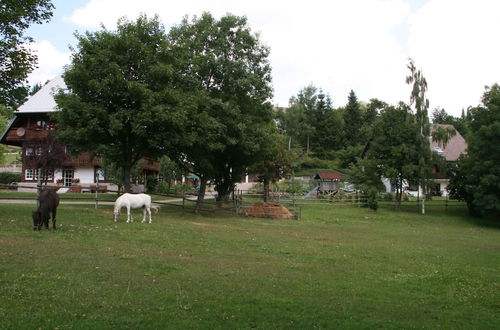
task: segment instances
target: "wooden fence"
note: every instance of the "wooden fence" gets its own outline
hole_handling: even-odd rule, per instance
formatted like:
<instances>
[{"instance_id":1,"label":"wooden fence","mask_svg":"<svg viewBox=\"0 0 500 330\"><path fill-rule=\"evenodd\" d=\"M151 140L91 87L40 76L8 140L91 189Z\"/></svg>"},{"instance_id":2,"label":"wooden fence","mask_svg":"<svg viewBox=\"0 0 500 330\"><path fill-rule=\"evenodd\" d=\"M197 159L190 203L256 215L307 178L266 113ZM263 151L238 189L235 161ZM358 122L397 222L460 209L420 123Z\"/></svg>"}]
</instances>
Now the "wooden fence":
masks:
<instances>
[{"instance_id":1,"label":"wooden fence","mask_svg":"<svg viewBox=\"0 0 500 330\"><path fill-rule=\"evenodd\" d=\"M243 191L235 191L228 202L217 202L214 196L208 196L204 201L201 207L196 206L197 196L188 194L178 195L171 194L147 193L153 197L153 203L162 206L167 206L175 208L182 208L182 212L194 212L202 214L224 213L231 214L241 214L243 209L257 202L263 201L263 194L254 194ZM323 198L314 198L302 199L303 196L298 194L276 193L271 193L269 202L276 202L285 207L293 214L295 219L300 220L302 213L302 207L306 206L323 205L338 207L347 206L354 206L361 207L365 206L368 198L364 195L351 195L346 198L327 197ZM68 194L60 194L61 201L76 201L93 203L97 209L101 202L109 203L114 202L115 198L110 193L118 194L118 191L109 190L104 194L98 190L94 193ZM426 208L439 207L443 207L446 209L456 207L464 207L466 203L456 200L451 200L447 198L440 198L430 203L426 202ZM0 199L17 200L29 200L36 201L36 196L7 196L0 196ZM401 203L401 207L420 207L422 201L414 198ZM0 184L0 189L11 190L24 187L20 184L18 185L12 184ZM396 204L394 201L378 200L379 206L389 207ZM24 188L35 188L32 186L28 186ZM55 188L70 188L59 186Z\"/></svg>"}]
</instances>

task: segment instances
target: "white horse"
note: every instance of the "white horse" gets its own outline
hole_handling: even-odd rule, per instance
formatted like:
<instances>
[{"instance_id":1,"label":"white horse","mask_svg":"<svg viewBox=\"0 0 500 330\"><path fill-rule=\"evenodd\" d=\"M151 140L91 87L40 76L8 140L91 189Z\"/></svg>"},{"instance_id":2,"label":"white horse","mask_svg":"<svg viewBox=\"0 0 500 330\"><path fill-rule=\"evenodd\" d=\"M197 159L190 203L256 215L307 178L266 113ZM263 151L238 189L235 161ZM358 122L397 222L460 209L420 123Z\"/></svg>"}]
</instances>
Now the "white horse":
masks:
<instances>
[{"instance_id":1,"label":"white horse","mask_svg":"<svg viewBox=\"0 0 500 330\"><path fill-rule=\"evenodd\" d=\"M117 198L115 202L113 220L117 223L121 208L126 206L127 210L127 223L133 222L132 221L130 209L133 208L143 208L143 217L142 222L144 223L146 220L146 213L150 214L149 215L149 223L153 222L152 221L151 216L151 197L146 194L134 194L126 193Z\"/></svg>"}]
</instances>

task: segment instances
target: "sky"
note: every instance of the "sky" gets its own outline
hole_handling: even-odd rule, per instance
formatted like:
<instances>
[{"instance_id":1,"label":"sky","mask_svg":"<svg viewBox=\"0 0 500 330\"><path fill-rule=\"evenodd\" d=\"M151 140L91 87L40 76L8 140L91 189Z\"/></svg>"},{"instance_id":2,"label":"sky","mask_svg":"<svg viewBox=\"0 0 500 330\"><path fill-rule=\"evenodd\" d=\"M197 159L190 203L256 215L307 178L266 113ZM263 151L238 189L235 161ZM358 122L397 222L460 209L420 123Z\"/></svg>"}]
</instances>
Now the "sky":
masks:
<instances>
[{"instance_id":1,"label":"sky","mask_svg":"<svg viewBox=\"0 0 500 330\"><path fill-rule=\"evenodd\" d=\"M53 0L55 8L53 17L49 23L33 26L26 32L35 39L31 46L39 58L38 66L29 77L30 84L46 81L63 72L64 66L70 63L72 50L77 44L74 32L98 31L103 27L113 30L118 19L123 16L134 20L141 12L151 16L158 14L167 30L172 26L180 23L184 16L200 15L204 11L210 12L217 18L229 13L247 17L249 27L271 51L269 59L272 67L274 96L272 102L278 106L287 106L290 98L311 83L332 97L334 107L346 105L349 91L353 89L359 100L366 102L375 97L393 105L401 101L409 103L410 87L405 82L408 60L412 58L427 80L430 109L443 108L452 115L460 116L462 109L480 104L485 87L500 82L500 0L312 0L306 1L286 0L185 0L181 1L161 0Z\"/></svg>"}]
</instances>

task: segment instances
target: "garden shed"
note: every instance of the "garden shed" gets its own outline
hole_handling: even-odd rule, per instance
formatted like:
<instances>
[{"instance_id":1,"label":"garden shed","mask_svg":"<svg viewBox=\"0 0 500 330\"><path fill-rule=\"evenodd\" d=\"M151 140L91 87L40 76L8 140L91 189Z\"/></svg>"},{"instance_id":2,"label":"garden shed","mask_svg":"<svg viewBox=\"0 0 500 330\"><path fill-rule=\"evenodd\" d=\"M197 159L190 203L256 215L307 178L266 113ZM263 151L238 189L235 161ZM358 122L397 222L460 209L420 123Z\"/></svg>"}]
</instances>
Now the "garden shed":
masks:
<instances>
[{"instance_id":1,"label":"garden shed","mask_svg":"<svg viewBox=\"0 0 500 330\"><path fill-rule=\"evenodd\" d=\"M342 176L340 173L336 172L318 172L314 177L314 179L318 181L318 185L319 187L318 192L323 193L333 193L338 191L339 189L340 182L342 181Z\"/></svg>"}]
</instances>

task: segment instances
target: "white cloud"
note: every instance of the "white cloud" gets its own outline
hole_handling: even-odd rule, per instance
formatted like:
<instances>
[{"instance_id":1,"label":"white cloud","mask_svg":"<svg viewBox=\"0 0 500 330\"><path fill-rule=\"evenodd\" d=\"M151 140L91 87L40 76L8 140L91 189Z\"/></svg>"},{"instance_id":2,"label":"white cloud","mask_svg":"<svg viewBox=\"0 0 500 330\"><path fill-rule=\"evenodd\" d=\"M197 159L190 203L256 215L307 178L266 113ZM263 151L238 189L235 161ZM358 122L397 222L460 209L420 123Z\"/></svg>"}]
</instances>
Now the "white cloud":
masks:
<instances>
[{"instance_id":1,"label":"white cloud","mask_svg":"<svg viewBox=\"0 0 500 330\"><path fill-rule=\"evenodd\" d=\"M498 36L500 29L500 0L459 1L455 0L429 0L415 12L411 12L410 0L320 0L312 1L256 0L252 1L220 0L216 1L186 0L180 2L147 0L90 0L85 6L74 11L68 19L84 29L97 29L102 22L107 28L113 28L118 18L125 15L133 20L142 11L150 16L158 14L167 27L179 23L185 14L198 15L204 11L209 11L218 17L228 12L247 16L252 30L260 33L263 42L272 48L270 58L273 69L274 101L280 105L286 105L289 98L309 83L313 83L332 95L335 106L346 104L349 89L353 89L362 101L375 97L390 103L409 100L410 87L405 84L407 58L411 56L428 80L431 107L441 106L457 116L462 107L478 104L484 85L495 83L500 75Z\"/></svg>"},{"instance_id":2,"label":"white cloud","mask_svg":"<svg viewBox=\"0 0 500 330\"><path fill-rule=\"evenodd\" d=\"M30 85L33 85L37 83L44 83L49 80L62 73L62 67L70 62L70 53L61 52L54 47L49 41L45 40L41 42L30 44L30 47L38 57L38 64L36 69L29 75L28 80Z\"/></svg>"},{"instance_id":3,"label":"white cloud","mask_svg":"<svg viewBox=\"0 0 500 330\"><path fill-rule=\"evenodd\" d=\"M70 18L74 23L87 28L98 28L101 22L108 28L113 28L118 18L125 15L133 19L141 12L151 15L158 13L167 27L179 23L183 16L199 14L203 11L209 11L218 17L228 12L247 16L252 30L260 33L264 43L271 47L271 54L270 58L273 69L273 82L275 93L274 102L286 106L289 98L311 82L333 95L335 105L345 104L350 89L354 89L362 100L374 97L384 98L391 102L397 102L404 88L404 76L401 71L405 66L407 56L403 52L395 36L391 34L392 29L403 23L409 12L409 4L402 0L387 1L381 0L331 1L279 1L257 0L251 2L226 0L214 1L187 0L175 3L150 0L137 1L111 0L92 0L85 6L75 11ZM393 91L390 95L383 90Z\"/></svg>"},{"instance_id":4,"label":"white cloud","mask_svg":"<svg viewBox=\"0 0 500 330\"><path fill-rule=\"evenodd\" d=\"M498 62L500 55L500 43L498 43L498 33L500 29L500 2L496 0L459 1L451 0L431 0L410 17L409 22L410 35L408 40L410 53L428 81L428 96L431 103L431 108L438 106L444 107L450 114L459 115L462 109L479 104L485 85L490 85L500 80L500 66Z\"/></svg>"}]
</instances>

